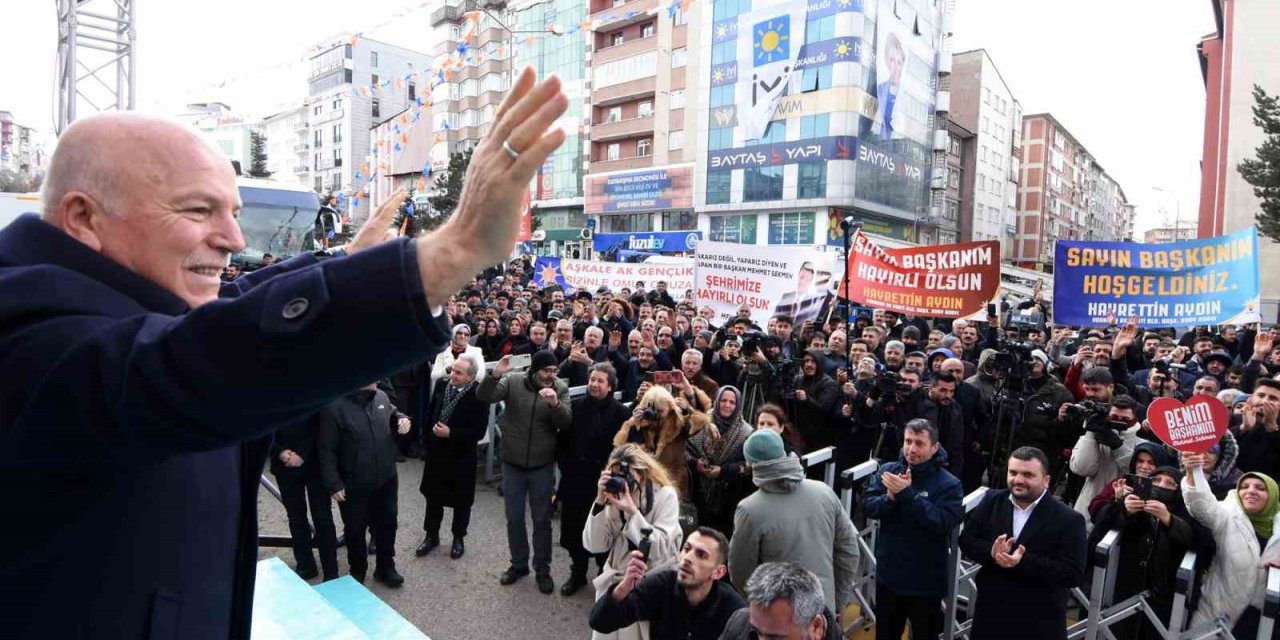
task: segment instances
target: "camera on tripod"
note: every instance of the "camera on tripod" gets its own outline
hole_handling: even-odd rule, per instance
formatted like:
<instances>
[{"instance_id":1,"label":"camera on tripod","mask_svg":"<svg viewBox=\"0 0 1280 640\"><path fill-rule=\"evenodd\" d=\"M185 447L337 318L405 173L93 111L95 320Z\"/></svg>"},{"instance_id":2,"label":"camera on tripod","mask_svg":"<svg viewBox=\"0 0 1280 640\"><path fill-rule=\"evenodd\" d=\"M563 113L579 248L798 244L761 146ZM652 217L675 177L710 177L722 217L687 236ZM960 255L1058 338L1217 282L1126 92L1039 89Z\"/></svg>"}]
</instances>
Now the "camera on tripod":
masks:
<instances>
[{"instance_id":1,"label":"camera on tripod","mask_svg":"<svg viewBox=\"0 0 1280 640\"><path fill-rule=\"evenodd\" d=\"M1162 375L1168 377L1172 377L1175 371L1179 373L1186 369L1186 364L1174 363L1167 360L1156 360L1152 366L1158 375Z\"/></svg>"},{"instance_id":2,"label":"camera on tripod","mask_svg":"<svg viewBox=\"0 0 1280 640\"><path fill-rule=\"evenodd\" d=\"M912 392L912 385L908 382L904 381L898 373L887 369L879 372L873 380L869 393L872 399L887 400L891 398L900 398L904 397Z\"/></svg>"},{"instance_id":3,"label":"camera on tripod","mask_svg":"<svg viewBox=\"0 0 1280 640\"><path fill-rule=\"evenodd\" d=\"M741 334L742 344L740 351L745 356L749 356L760 350L761 346L769 337L761 331L748 331Z\"/></svg>"}]
</instances>

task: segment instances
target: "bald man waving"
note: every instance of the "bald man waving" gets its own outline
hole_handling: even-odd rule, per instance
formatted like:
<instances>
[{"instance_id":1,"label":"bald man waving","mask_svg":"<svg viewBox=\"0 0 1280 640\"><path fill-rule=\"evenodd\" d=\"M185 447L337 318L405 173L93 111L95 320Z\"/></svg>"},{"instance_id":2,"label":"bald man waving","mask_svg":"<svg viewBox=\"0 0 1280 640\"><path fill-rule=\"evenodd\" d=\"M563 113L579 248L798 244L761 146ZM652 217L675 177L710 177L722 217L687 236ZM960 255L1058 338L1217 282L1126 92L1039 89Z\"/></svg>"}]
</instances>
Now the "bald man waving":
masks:
<instances>
[{"instance_id":1,"label":"bald man waving","mask_svg":"<svg viewBox=\"0 0 1280 640\"><path fill-rule=\"evenodd\" d=\"M5 606L5 638L248 638L256 549L256 489L273 430L310 415L344 394L428 358L449 344L441 307L473 274L506 258L515 243L522 196L539 166L564 139L563 131L548 131L568 106L556 77L535 85L533 70L525 69L499 110L491 135L476 149L458 209L433 235L383 242L395 205L382 207L342 257L301 256L223 284L218 275L245 243L237 222L240 204L232 166L219 151L179 124L125 112L81 120L62 134L46 180L43 216L25 215L0 233L0 476L7 496L0 536L0 600Z\"/></svg>"}]
</instances>

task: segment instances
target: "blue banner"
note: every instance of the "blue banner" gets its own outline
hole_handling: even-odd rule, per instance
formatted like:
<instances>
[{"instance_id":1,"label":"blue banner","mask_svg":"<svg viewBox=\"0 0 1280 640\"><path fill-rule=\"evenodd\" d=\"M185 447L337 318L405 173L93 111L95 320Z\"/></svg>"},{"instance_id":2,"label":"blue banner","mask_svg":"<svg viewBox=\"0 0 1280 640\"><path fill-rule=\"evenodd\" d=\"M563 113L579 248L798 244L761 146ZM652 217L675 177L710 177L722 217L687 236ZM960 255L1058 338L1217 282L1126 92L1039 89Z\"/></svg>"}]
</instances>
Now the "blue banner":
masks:
<instances>
[{"instance_id":1,"label":"blue banner","mask_svg":"<svg viewBox=\"0 0 1280 640\"><path fill-rule=\"evenodd\" d=\"M614 233L598 234L594 235L594 249L598 252L621 250L643 251L659 253L694 252L702 237L702 231L673 231L665 232Z\"/></svg>"},{"instance_id":2,"label":"blue banner","mask_svg":"<svg viewBox=\"0 0 1280 640\"><path fill-rule=\"evenodd\" d=\"M545 287L559 284L567 293L573 289L565 280L560 268L561 258L557 257L540 256L535 260L533 271L533 282L541 287Z\"/></svg>"},{"instance_id":3,"label":"blue banner","mask_svg":"<svg viewBox=\"0 0 1280 640\"><path fill-rule=\"evenodd\" d=\"M836 159L853 159L858 149L858 140L852 136L833 136L827 137L760 145L754 145L736 149L728 149L709 152L707 166L709 170L724 170L794 164L818 163Z\"/></svg>"},{"instance_id":4,"label":"blue banner","mask_svg":"<svg viewBox=\"0 0 1280 640\"><path fill-rule=\"evenodd\" d=\"M1225 236L1181 242L1153 245L1111 242L1058 241L1055 248L1053 321L1057 324L1089 326L1106 325L1112 313L1119 324L1136 315L1142 327L1159 327L1250 323L1260 320L1260 297L1257 253L1258 243L1256 228L1251 227Z\"/></svg>"}]
</instances>

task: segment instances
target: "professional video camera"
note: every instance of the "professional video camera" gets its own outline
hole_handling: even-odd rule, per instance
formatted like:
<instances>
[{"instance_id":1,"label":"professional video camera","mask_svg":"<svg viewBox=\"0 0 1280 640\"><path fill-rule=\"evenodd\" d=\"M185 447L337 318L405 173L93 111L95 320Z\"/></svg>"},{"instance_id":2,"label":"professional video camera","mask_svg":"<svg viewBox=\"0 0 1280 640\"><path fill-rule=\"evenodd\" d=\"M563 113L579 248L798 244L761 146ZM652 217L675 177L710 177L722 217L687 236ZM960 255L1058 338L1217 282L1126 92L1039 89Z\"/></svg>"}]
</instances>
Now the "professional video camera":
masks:
<instances>
[{"instance_id":1,"label":"professional video camera","mask_svg":"<svg viewBox=\"0 0 1280 640\"><path fill-rule=\"evenodd\" d=\"M1130 426L1127 422L1109 420L1109 413L1110 405L1103 403L1085 401L1076 405L1068 405L1068 416L1084 416L1084 431L1093 433L1098 443L1113 449L1120 448L1123 444L1122 435Z\"/></svg>"},{"instance_id":2,"label":"professional video camera","mask_svg":"<svg viewBox=\"0 0 1280 640\"><path fill-rule=\"evenodd\" d=\"M891 370L886 369L877 373L867 394L873 399L882 402L899 401L912 392L911 384L903 380L899 374Z\"/></svg>"},{"instance_id":3,"label":"professional video camera","mask_svg":"<svg viewBox=\"0 0 1280 640\"><path fill-rule=\"evenodd\" d=\"M1175 370L1179 374L1186 369L1186 365L1181 363L1176 363L1166 360L1157 360L1151 364L1157 374L1169 377L1174 375Z\"/></svg>"},{"instance_id":4,"label":"professional video camera","mask_svg":"<svg viewBox=\"0 0 1280 640\"><path fill-rule=\"evenodd\" d=\"M1108 414L1110 408L1110 404L1089 400L1085 400L1079 403L1067 405L1067 418L1078 418L1086 420L1092 417L1101 417L1105 419Z\"/></svg>"},{"instance_id":5,"label":"professional video camera","mask_svg":"<svg viewBox=\"0 0 1280 640\"><path fill-rule=\"evenodd\" d=\"M760 350L762 344L768 337L764 332L754 330L745 332L741 335L742 343L740 351L743 356L748 356Z\"/></svg>"}]
</instances>

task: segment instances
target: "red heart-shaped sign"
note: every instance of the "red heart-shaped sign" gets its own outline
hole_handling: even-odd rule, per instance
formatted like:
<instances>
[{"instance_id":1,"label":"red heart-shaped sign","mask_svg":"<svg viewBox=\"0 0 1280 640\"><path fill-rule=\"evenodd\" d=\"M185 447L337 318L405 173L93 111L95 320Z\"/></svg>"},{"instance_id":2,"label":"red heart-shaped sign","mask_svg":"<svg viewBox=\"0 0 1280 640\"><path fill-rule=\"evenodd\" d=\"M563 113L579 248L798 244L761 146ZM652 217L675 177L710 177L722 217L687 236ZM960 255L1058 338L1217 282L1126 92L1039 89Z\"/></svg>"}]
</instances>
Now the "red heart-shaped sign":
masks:
<instances>
[{"instance_id":1,"label":"red heart-shaped sign","mask_svg":"<svg viewBox=\"0 0 1280 640\"><path fill-rule=\"evenodd\" d=\"M1185 404L1176 398L1159 398L1148 407L1148 420L1153 431L1163 442L1184 453L1205 453L1219 442L1228 428L1230 418L1229 411L1221 401L1212 396L1197 395Z\"/></svg>"}]
</instances>

